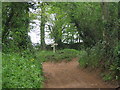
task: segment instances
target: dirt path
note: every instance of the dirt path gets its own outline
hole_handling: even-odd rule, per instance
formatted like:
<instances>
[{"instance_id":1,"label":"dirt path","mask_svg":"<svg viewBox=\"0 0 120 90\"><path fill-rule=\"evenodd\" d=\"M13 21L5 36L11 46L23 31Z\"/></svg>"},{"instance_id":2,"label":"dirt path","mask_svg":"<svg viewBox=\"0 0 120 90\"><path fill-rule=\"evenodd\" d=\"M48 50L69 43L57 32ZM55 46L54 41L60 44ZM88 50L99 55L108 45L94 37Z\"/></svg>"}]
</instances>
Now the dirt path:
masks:
<instances>
[{"instance_id":1,"label":"dirt path","mask_svg":"<svg viewBox=\"0 0 120 90\"><path fill-rule=\"evenodd\" d=\"M72 61L68 62L67 63L63 61L63 62L56 63L52 62L47 62L43 63L43 70L45 74L46 80L44 86L46 88L114 88L115 86L107 84L108 83L103 82L99 76L95 73L92 72L92 73L89 72L84 70L79 67L79 63L76 60L78 59L73 59Z\"/></svg>"}]
</instances>

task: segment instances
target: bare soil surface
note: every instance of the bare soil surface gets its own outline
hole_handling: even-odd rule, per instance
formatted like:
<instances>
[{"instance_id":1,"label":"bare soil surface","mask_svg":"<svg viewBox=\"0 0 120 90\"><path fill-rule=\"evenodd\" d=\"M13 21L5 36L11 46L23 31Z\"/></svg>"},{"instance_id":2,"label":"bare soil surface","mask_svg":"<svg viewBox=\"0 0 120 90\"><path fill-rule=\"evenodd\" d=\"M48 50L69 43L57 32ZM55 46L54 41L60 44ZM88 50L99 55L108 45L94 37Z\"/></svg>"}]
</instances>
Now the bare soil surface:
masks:
<instances>
[{"instance_id":1,"label":"bare soil surface","mask_svg":"<svg viewBox=\"0 0 120 90\"><path fill-rule=\"evenodd\" d=\"M115 88L115 86L113 85L111 85L103 81L100 77L96 71L87 71L79 67L79 63L78 63L76 58L71 61L69 62L62 61L62 62L55 63L57 62L47 62L43 63L43 69L45 78L46 76L46 82L45 80L44 87L47 88Z\"/></svg>"}]
</instances>

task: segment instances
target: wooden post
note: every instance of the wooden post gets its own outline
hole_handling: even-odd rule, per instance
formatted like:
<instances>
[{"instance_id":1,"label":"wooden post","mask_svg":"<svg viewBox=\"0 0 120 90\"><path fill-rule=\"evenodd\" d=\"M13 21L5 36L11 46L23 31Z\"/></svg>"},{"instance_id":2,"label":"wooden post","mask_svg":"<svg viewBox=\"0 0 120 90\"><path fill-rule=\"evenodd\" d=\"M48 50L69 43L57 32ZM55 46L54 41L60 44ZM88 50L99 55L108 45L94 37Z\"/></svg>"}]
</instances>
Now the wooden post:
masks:
<instances>
[{"instance_id":1,"label":"wooden post","mask_svg":"<svg viewBox=\"0 0 120 90\"><path fill-rule=\"evenodd\" d=\"M54 43L50 46L53 47L53 51L55 54L56 48L55 50L55 46L59 45L56 43Z\"/></svg>"}]
</instances>

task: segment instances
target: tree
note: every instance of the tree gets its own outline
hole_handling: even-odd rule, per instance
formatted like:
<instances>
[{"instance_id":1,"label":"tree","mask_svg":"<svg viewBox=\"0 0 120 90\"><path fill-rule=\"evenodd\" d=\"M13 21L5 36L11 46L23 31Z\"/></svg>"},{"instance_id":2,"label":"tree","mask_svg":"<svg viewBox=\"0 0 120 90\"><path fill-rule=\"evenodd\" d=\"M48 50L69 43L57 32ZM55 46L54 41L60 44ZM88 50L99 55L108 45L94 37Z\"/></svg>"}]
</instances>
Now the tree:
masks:
<instances>
[{"instance_id":1,"label":"tree","mask_svg":"<svg viewBox=\"0 0 120 90\"><path fill-rule=\"evenodd\" d=\"M45 5L46 7L46 3L42 2L40 5L41 12L39 13L41 13L41 17L40 30L41 44L41 49L44 50L45 50L46 47L45 42L45 24L47 21L46 22L46 17L45 13L46 15L45 9L46 11Z\"/></svg>"},{"instance_id":2,"label":"tree","mask_svg":"<svg viewBox=\"0 0 120 90\"><path fill-rule=\"evenodd\" d=\"M28 35L29 28L28 30L29 24L29 9L31 6L30 4L26 2L20 3L15 2L11 2L9 3L3 3L2 18L3 16L2 23L3 23L2 26L3 24L2 33L3 31L2 36L2 40L4 50L5 48L7 49L9 47L13 47L15 48L11 48L14 49L16 51L18 50L27 49L29 44L30 43L31 43L30 39Z\"/></svg>"}]
</instances>

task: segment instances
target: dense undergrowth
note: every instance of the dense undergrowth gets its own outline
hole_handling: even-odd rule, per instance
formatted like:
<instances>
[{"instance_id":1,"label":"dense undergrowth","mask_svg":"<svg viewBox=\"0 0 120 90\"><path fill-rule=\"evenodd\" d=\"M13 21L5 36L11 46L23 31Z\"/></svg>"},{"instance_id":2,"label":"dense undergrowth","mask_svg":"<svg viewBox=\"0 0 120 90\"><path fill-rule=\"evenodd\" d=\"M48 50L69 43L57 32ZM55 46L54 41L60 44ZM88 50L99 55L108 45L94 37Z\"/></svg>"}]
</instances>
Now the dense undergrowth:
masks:
<instances>
[{"instance_id":1,"label":"dense undergrowth","mask_svg":"<svg viewBox=\"0 0 120 90\"><path fill-rule=\"evenodd\" d=\"M12 53L4 54L3 52L2 59L2 77L3 75L2 80L2 88L42 88L43 86L42 84L44 79L42 73L42 66L40 61L39 61L31 55L27 54L29 55L25 54L26 53L28 52L24 51L24 56L20 55L17 53Z\"/></svg>"},{"instance_id":2,"label":"dense undergrowth","mask_svg":"<svg viewBox=\"0 0 120 90\"><path fill-rule=\"evenodd\" d=\"M102 76L105 81L118 80L119 83L120 77L120 65L119 67L120 63L120 60L118 56L118 46L114 47L113 49L109 49L110 54L105 55L107 54L105 54L105 50L102 46L102 44L99 44L91 48L84 50L81 51L80 56L79 62L81 67L85 68L87 67L91 67L93 69L98 68L102 70L101 76Z\"/></svg>"},{"instance_id":3,"label":"dense undergrowth","mask_svg":"<svg viewBox=\"0 0 120 90\"><path fill-rule=\"evenodd\" d=\"M3 65L2 72L3 73L2 76L3 76L2 81L2 87L5 88L42 88L44 79L42 69L42 63L48 61L56 61L56 62L64 60L69 61L73 59L71 58L80 58L79 60L80 66L86 68L86 67L90 67L93 69L97 68L101 68L104 69L104 72L102 72L103 79L106 80L106 81L116 79L117 81L120 77L118 73L119 70L120 72L120 67L118 66L119 62L119 58L115 57L117 56L116 50L117 52L117 46L115 50L114 48L112 59L105 58L104 54L104 50L101 45L96 45L90 49L82 50L80 51L72 49L69 49L57 50L54 54L53 51L41 51L33 50L32 52L28 51L26 51L19 53L3 53L2 56L2 67ZM116 60L111 60L114 59Z\"/></svg>"},{"instance_id":4,"label":"dense undergrowth","mask_svg":"<svg viewBox=\"0 0 120 90\"><path fill-rule=\"evenodd\" d=\"M41 88L43 87L43 83L44 79L42 69L42 62L49 61L58 61L65 60L69 61L73 59L72 58L78 57L79 53L79 51L72 49L66 49L62 50L57 50L56 53L53 53L53 51L35 51L33 50L32 52L28 51L24 51L20 53L3 53L2 58L2 67L3 65L2 72L3 73L2 76L3 76L2 81L2 87L5 88Z\"/></svg>"},{"instance_id":5,"label":"dense undergrowth","mask_svg":"<svg viewBox=\"0 0 120 90\"><path fill-rule=\"evenodd\" d=\"M48 61L59 61L64 60L69 61L73 59L71 58L75 58L79 56L79 51L72 49L64 49L62 50L58 50L54 53L53 51L42 51L37 54L37 57L41 57L39 58L42 59L43 62Z\"/></svg>"}]
</instances>

